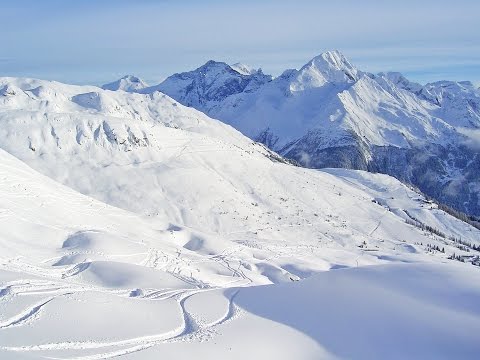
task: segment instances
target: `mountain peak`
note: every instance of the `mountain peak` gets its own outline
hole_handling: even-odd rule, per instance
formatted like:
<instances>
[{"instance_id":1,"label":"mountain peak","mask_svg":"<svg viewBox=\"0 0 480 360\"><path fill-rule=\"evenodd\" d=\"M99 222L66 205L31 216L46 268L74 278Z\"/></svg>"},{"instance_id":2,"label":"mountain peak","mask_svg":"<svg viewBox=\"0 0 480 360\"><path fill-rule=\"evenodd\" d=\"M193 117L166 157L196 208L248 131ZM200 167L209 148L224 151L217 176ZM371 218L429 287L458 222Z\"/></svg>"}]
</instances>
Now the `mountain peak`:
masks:
<instances>
[{"instance_id":1,"label":"mountain peak","mask_svg":"<svg viewBox=\"0 0 480 360\"><path fill-rule=\"evenodd\" d=\"M311 64L315 66L320 70L329 72L333 71L337 72L343 72L349 78L353 81L358 80L359 76L359 72L357 68L349 62L349 61L342 53L337 50L333 50L331 51L327 51L312 59L307 65Z\"/></svg>"},{"instance_id":2,"label":"mountain peak","mask_svg":"<svg viewBox=\"0 0 480 360\"><path fill-rule=\"evenodd\" d=\"M216 75L222 73L227 73L236 78L239 75L243 77L252 77L257 75L261 77L265 77L261 69L255 69L248 65L240 63L237 63L230 65L224 62L220 62L213 60L208 60L205 64L194 70L190 72L182 74L196 74L200 73L206 75L207 73L212 75ZM269 78L271 76L266 76Z\"/></svg>"},{"instance_id":3,"label":"mountain peak","mask_svg":"<svg viewBox=\"0 0 480 360\"><path fill-rule=\"evenodd\" d=\"M255 69L248 65L241 63L237 62L239 63L237 63L230 65L231 68L239 73L243 75L253 75L259 73L263 72L262 71L261 69Z\"/></svg>"},{"instance_id":4,"label":"mountain peak","mask_svg":"<svg viewBox=\"0 0 480 360\"><path fill-rule=\"evenodd\" d=\"M125 80L132 82L141 82L143 81L139 78L133 75L126 75L120 79Z\"/></svg>"},{"instance_id":5,"label":"mountain peak","mask_svg":"<svg viewBox=\"0 0 480 360\"><path fill-rule=\"evenodd\" d=\"M337 84L345 84L352 83L358 80L361 74L361 72L348 61L344 55L337 50L325 52L315 57L300 69L296 78L292 83L291 88L292 91L299 91L311 88L316 88L321 87L328 83Z\"/></svg>"},{"instance_id":6,"label":"mountain peak","mask_svg":"<svg viewBox=\"0 0 480 360\"><path fill-rule=\"evenodd\" d=\"M218 102L234 94L252 91L271 80L271 76L264 75L261 70L254 70L244 65L237 65L238 69L223 62L209 60L203 65L192 71L174 74L166 79L160 84L144 91L149 93L153 90L158 90L176 99L184 105L196 107L202 109L210 102Z\"/></svg>"},{"instance_id":7,"label":"mountain peak","mask_svg":"<svg viewBox=\"0 0 480 360\"><path fill-rule=\"evenodd\" d=\"M322 53L318 56L315 58L321 58L332 66L337 67L335 68L340 69L345 66L343 65L346 64L351 65L344 55L339 51L337 50L330 50L332 51L327 51Z\"/></svg>"},{"instance_id":8,"label":"mountain peak","mask_svg":"<svg viewBox=\"0 0 480 360\"><path fill-rule=\"evenodd\" d=\"M131 75L126 75L118 80L101 86L102 89L107 90L115 91L120 90L128 92L136 92L149 86L148 84L141 79L135 76Z\"/></svg>"},{"instance_id":9,"label":"mountain peak","mask_svg":"<svg viewBox=\"0 0 480 360\"><path fill-rule=\"evenodd\" d=\"M415 93L417 93L421 91L423 87L422 85L415 82L413 82L407 79L402 73L398 72L388 72L384 73L382 72L377 75L378 77L387 79L389 81L399 88Z\"/></svg>"},{"instance_id":10,"label":"mountain peak","mask_svg":"<svg viewBox=\"0 0 480 360\"><path fill-rule=\"evenodd\" d=\"M213 60L208 60L206 63L195 70L193 71L199 71L206 70L208 71L216 69L222 70L230 68L230 66L224 62L221 62Z\"/></svg>"}]
</instances>

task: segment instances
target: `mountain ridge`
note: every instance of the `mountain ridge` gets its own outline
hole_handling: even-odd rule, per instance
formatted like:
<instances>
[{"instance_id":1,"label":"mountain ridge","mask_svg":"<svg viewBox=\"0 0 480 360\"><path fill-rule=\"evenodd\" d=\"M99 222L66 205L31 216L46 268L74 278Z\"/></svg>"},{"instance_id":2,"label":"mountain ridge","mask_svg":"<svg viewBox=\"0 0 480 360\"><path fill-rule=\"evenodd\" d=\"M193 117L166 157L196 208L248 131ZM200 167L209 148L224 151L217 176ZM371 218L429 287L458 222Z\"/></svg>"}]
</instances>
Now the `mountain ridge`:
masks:
<instances>
[{"instance_id":1,"label":"mountain ridge","mask_svg":"<svg viewBox=\"0 0 480 360\"><path fill-rule=\"evenodd\" d=\"M252 139L263 143L273 150L306 166L315 168L340 167L382 172L419 187L423 192L459 210L475 215L480 215L480 173L474 166L479 160L475 150L478 138L470 132L480 130L480 92L469 82L442 81L421 85L410 81L400 73L380 73L376 75L359 70L338 51L330 51L315 57L298 70L287 70L276 78L258 73L247 75L238 73L227 64L212 61L190 72L176 74L157 85L140 91L146 93L162 91L183 104L197 109L236 128Z\"/></svg>"}]
</instances>

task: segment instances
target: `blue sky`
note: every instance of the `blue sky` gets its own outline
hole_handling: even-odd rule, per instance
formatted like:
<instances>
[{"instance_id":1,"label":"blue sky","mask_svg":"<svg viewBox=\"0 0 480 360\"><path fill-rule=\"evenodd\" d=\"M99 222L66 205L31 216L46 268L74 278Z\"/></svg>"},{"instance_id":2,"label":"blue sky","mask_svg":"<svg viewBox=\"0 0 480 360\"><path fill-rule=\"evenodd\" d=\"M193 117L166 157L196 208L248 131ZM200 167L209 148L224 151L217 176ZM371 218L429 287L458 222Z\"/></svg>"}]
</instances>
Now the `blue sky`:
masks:
<instances>
[{"instance_id":1,"label":"blue sky","mask_svg":"<svg viewBox=\"0 0 480 360\"><path fill-rule=\"evenodd\" d=\"M326 50L338 49L362 70L373 72L386 71L399 71L422 83L441 79L470 80L480 86L480 28L478 19L480 4L479 0L363 1L344 0L340 2L313 0L245 0L241 1L199 0L170 1L134 0L0 0L0 22L3 34L0 49L0 76L28 76L77 83L101 84L127 74L134 74L154 83L173 73L196 68L211 58L229 63L240 62L263 68L265 72L277 75L287 68L299 68L313 57Z\"/></svg>"}]
</instances>

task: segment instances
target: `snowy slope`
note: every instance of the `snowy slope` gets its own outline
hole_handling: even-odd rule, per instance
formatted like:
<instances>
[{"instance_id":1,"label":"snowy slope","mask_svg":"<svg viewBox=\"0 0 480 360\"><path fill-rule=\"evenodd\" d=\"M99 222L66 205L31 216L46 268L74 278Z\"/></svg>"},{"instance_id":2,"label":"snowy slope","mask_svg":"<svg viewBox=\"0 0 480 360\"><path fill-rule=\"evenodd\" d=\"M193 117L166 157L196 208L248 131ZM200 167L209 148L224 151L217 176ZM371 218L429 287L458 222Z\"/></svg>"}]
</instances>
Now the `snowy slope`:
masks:
<instances>
[{"instance_id":1,"label":"snowy slope","mask_svg":"<svg viewBox=\"0 0 480 360\"><path fill-rule=\"evenodd\" d=\"M360 71L336 50L318 55L299 70L288 70L273 80L266 79L252 88L231 87L222 75L222 81L207 81L212 77L217 78L218 72L209 63L193 71L173 75L160 84L144 90L148 92L160 90L185 105L194 107L211 116L233 126L249 137L265 144L282 155L310 168L341 167L386 173L413 184L429 195L460 210L480 216L480 173L478 169L478 130L480 126L480 94L470 82L438 82L423 86L409 81L399 73L391 73L374 75ZM215 63L215 68L222 68L227 73L234 73L235 68L223 63ZM207 93L201 83L202 78L209 84ZM243 72L252 82L257 75Z\"/></svg>"},{"instance_id":2,"label":"snowy slope","mask_svg":"<svg viewBox=\"0 0 480 360\"><path fill-rule=\"evenodd\" d=\"M441 81L427 84L423 86L413 83L409 81L399 74L385 74L384 75L401 88L412 92L419 97L437 106L435 110L434 114L440 118L447 119L448 123L456 127L460 127L478 129L480 126L480 94L479 89L476 89L472 83L468 81L459 82L447 81Z\"/></svg>"},{"instance_id":3,"label":"snowy slope","mask_svg":"<svg viewBox=\"0 0 480 360\"><path fill-rule=\"evenodd\" d=\"M378 322L364 334L377 334L378 327L389 328L382 339L393 339L411 328L419 311L440 311L424 318L421 336L407 338L421 354L451 354L453 350L443 339L454 336L467 355L478 349L470 336L479 326L475 311L466 323L462 312L478 299L477 267L467 262L477 261L480 253L451 239L455 238L479 246L480 231L444 213L417 193L389 176L342 169L319 171L292 166L260 144L254 143L232 128L157 92L146 95L28 79L1 78L0 117L0 256L0 357L8 359L45 357L99 359L121 356L147 359L162 356L209 358L221 355L236 358L262 356L274 359L291 358L294 353L303 358L351 358L351 353L331 341L347 335L348 329L329 319L330 338L318 326L324 310L345 291L354 302L364 284L373 290L364 294L367 319L378 304L389 304L381 314L403 313L402 322ZM404 279L393 287L400 298L430 287L433 291L407 305L390 301L383 289L388 278ZM451 285L442 293L429 280L448 275ZM288 306L295 306L313 316L297 317L301 323L292 323ZM435 348L426 343L434 323L439 326L438 343ZM360 342L350 349L358 352L360 358L372 358ZM320 290L324 296L316 311L309 299ZM445 325L461 322L466 326L461 334ZM447 258L454 253L465 257L465 265ZM437 230L437 235L421 228L421 223ZM290 282L314 276L311 280L297 285ZM359 269L365 265L380 265L369 271ZM269 307L279 295L285 302ZM460 299L454 295L461 291L470 295ZM244 287L275 283L275 287ZM429 304L441 295L445 302ZM436 314L447 315L439 324ZM420 276L426 283L410 282ZM408 271L393 263L406 263Z\"/></svg>"},{"instance_id":4,"label":"snowy slope","mask_svg":"<svg viewBox=\"0 0 480 360\"><path fill-rule=\"evenodd\" d=\"M480 327L480 314L476 305L480 299L479 272L473 266L440 259L438 265L434 255L423 257L419 254L407 257L399 251L384 260L385 265L334 270L318 274L305 281L265 287L216 289L179 274L190 266L190 272L212 280L219 277L214 264L223 262L234 269L235 260L226 251L222 259L191 252L179 246L174 234L180 231L157 220L147 220L79 194L35 172L10 155L0 150L1 207L2 211L0 274L0 354L3 359L60 358L102 359L124 356L135 359L148 359L162 356L187 359L193 356L200 359L224 356L234 359L257 357L269 359L288 359L294 356L301 359L444 358L471 358L479 349L476 335ZM376 178L364 179L361 173L342 170L350 187L363 187L368 184L379 193L395 184L395 180L380 182ZM325 244L318 254L310 253L319 262L333 247ZM231 287L237 284L233 270L229 275ZM293 257L292 253L275 255L271 250L270 257ZM301 264L301 254L295 254L297 265ZM355 260L369 256L367 250ZM385 237L381 228L376 237ZM396 259L407 264L392 264ZM262 248L256 247L258 258ZM411 264L419 260L424 264Z\"/></svg>"},{"instance_id":5,"label":"snowy slope","mask_svg":"<svg viewBox=\"0 0 480 360\"><path fill-rule=\"evenodd\" d=\"M184 107L161 93L143 95L108 91L33 80L6 79L10 88L15 88L16 94L4 98L0 118L3 125L1 129L1 147L44 174L80 192L112 205L141 214L160 218L164 221L222 235L240 242L245 235L249 239L256 231L258 237L269 239L286 238L297 239L299 229L306 228L308 233L317 228L319 236L332 226L324 223L329 215L340 217L335 225L350 221L352 245L363 240L356 236L364 237L377 223L378 214L384 213L384 208L370 202L379 194L356 188L350 189L334 175L285 165L270 152L221 122L210 119L198 111ZM380 196L386 201L394 190L409 200L404 209L419 207L417 203L402 184L380 176L377 181L391 183L393 187ZM363 218L352 219L349 208L353 199L358 199L358 205L367 209ZM430 225L441 228L443 220L436 220ZM280 235L272 223L285 228ZM404 216L394 220L403 226ZM362 172L362 178L367 179L373 176ZM298 188L305 189L304 194L298 195ZM195 247L208 247L200 241ZM460 228L452 232L465 232ZM393 231L392 238L398 238ZM344 192L350 196L340 196Z\"/></svg>"}]
</instances>

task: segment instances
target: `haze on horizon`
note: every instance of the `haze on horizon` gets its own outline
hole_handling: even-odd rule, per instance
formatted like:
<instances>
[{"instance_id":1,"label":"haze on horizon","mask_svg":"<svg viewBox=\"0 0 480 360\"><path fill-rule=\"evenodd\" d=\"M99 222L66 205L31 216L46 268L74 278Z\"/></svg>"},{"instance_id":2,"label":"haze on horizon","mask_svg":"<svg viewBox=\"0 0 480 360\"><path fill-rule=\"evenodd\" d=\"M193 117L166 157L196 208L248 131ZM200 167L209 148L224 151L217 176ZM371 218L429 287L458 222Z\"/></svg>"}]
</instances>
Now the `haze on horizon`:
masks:
<instances>
[{"instance_id":1,"label":"haze on horizon","mask_svg":"<svg viewBox=\"0 0 480 360\"><path fill-rule=\"evenodd\" d=\"M73 83L98 84L114 80L126 74L134 74L151 83L158 82L170 74L196 68L210 59L231 63L240 62L261 68L267 73L278 75L286 68L298 68L323 51L337 49L361 69L369 72L400 71L410 79L423 83L442 79L455 80L469 80L480 86L480 52L478 18L480 5L479 1L459 0L455 2L426 0L420 3L410 0L392 3L368 0L361 3L351 0L336 4L324 1L302 0L294 3L286 0L245 1L241 2L212 0L194 1L113 0L68 2L57 0L19 0L14 2L0 1L0 20L7 35L0 48L0 76L17 76L50 79Z\"/></svg>"}]
</instances>

